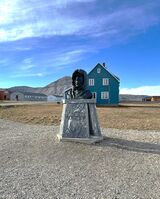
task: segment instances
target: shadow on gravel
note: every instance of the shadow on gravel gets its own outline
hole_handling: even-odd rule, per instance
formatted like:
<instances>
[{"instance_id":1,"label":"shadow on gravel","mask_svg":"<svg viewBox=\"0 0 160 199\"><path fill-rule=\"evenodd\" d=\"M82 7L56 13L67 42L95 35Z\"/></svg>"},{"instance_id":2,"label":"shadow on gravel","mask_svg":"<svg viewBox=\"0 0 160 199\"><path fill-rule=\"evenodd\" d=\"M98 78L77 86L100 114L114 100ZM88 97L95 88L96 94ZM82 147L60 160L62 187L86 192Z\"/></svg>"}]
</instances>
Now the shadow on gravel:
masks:
<instances>
[{"instance_id":1,"label":"shadow on gravel","mask_svg":"<svg viewBox=\"0 0 160 199\"><path fill-rule=\"evenodd\" d=\"M157 144L145 143L146 142L131 141L126 140L117 138L113 138L105 137L104 135L104 140L101 142L96 145L98 145L102 147L115 147L120 149L124 149L125 150L138 152L145 153L149 153L156 154L160 155L160 145Z\"/></svg>"}]
</instances>

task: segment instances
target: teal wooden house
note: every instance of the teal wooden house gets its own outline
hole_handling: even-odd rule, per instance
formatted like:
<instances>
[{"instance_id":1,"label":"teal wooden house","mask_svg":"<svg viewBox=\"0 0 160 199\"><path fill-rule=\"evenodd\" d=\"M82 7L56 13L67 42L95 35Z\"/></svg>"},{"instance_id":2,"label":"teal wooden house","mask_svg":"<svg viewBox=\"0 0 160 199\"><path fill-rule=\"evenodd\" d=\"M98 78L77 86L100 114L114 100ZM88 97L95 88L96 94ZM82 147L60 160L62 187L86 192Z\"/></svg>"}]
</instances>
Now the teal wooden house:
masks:
<instances>
[{"instance_id":1,"label":"teal wooden house","mask_svg":"<svg viewBox=\"0 0 160 199\"><path fill-rule=\"evenodd\" d=\"M96 104L99 105L105 106L110 105L118 105L119 101L119 89L120 79L116 76L110 72L109 72L105 66L105 63L102 65L98 63L88 74L88 89L92 92L93 98L97 99L96 100Z\"/></svg>"}]
</instances>

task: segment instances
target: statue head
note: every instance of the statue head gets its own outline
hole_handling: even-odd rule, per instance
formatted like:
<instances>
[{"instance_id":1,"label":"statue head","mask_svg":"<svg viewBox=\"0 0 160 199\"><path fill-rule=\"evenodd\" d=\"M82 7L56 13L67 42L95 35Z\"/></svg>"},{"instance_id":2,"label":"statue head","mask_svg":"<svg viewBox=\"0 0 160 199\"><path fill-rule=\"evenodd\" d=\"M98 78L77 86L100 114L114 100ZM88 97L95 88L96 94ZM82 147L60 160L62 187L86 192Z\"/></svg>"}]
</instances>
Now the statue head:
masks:
<instances>
[{"instance_id":1,"label":"statue head","mask_svg":"<svg viewBox=\"0 0 160 199\"><path fill-rule=\"evenodd\" d=\"M86 88L87 74L84 70L80 69L76 69L78 70L75 70L72 76L72 84L74 89L80 90L84 90Z\"/></svg>"},{"instance_id":2,"label":"statue head","mask_svg":"<svg viewBox=\"0 0 160 199\"><path fill-rule=\"evenodd\" d=\"M87 74L84 70L80 69L76 69L78 70L75 70L72 76L72 84L73 88L68 89L65 93L65 98L68 99L91 99L92 97L92 93L88 90L87 89Z\"/></svg>"}]
</instances>

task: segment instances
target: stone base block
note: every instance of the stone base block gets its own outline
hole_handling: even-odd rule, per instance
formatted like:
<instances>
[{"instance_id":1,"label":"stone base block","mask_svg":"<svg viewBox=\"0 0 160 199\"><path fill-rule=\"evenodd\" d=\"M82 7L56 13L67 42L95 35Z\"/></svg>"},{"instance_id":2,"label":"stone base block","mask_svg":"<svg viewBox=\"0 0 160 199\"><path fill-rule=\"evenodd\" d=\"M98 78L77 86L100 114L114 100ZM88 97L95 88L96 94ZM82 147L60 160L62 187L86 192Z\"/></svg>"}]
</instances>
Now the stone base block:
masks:
<instances>
[{"instance_id":1,"label":"stone base block","mask_svg":"<svg viewBox=\"0 0 160 199\"><path fill-rule=\"evenodd\" d=\"M57 134L58 139L61 141L76 142L87 144L93 144L99 142L103 140L103 137L101 136L91 136L88 138L71 138L63 137L59 134Z\"/></svg>"},{"instance_id":2,"label":"stone base block","mask_svg":"<svg viewBox=\"0 0 160 199\"><path fill-rule=\"evenodd\" d=\"M97 115L95 104L95 99L73 99L71 100L66 100L63 105L63 109L61 121L60 130L59 134L57 136L60 141L69 141L83 143L87 144L91 144L102 141L103 139L100 128Z\"/></svg>"}]
</instances>

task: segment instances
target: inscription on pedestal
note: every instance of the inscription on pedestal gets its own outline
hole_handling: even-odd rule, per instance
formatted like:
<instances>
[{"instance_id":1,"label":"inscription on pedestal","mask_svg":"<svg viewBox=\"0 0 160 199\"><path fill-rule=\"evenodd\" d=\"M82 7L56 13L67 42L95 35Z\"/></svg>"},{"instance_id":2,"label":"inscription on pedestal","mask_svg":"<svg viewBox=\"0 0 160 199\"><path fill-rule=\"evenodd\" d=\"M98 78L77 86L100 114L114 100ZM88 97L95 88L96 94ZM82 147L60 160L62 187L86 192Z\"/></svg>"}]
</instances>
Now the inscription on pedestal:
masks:
<instances>
[{"instance_id":1,"label":"inscription on pedestal","mask_svg":"<svg viewBox=\"0 0 160 199\"><path fill-rule=\"evenodd\" d=\"M67 104L66 110L65 114L64 127L63 131L65 132L64 135L64 137L81 138L89 137L89 131L88 127L89 123L88 118L88 109L87 104Z\"/></svg>"}]
</instances>

